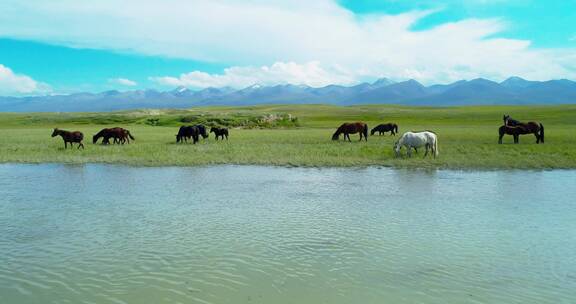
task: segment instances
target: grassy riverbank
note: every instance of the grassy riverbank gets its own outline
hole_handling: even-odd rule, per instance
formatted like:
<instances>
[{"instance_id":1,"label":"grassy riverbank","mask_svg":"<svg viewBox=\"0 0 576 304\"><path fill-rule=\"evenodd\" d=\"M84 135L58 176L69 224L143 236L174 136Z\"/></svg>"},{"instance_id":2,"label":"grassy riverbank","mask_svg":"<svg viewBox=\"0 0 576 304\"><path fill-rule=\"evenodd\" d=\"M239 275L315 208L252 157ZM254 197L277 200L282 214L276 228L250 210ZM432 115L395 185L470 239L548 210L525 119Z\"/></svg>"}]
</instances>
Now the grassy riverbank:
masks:
<instances>
[{"instance_id":1,"label":"grassy riverbank","mask_svg":"<svg viewBox=\"0 0 576 304\"><path fill-rule=\"evenodd\" d=\"M350 166L379 165L401 167L476 169L520 168L527 169L576 168L576 106L526 107L479 107L433 108L388 106L367 106L341 107L322 105L287 106L223 107L187 110L117 112L113 113L50 113L0 114L0 162L38 163L43 162L79 163L97 162L136 165L172 165L179 166L221 164L241 164L319 166ZM394 158L392 150L394 136L370 136L367 142L334 142L329 139L340 122L363 120L372 127L381 122L397 122L401 131L429 129L439 133L439 159L422 159L422 153L411 158ZM519 145L512 145L512 138L506 137L503 145L497 145L497 129L505 112L520 120L536 120L545 124L546 140L545 145L536 145L533 135L522 136ZM178 125L195 122L231 125L232 129L229 142L216 142L212 136L196 145L174 144ZM135 144L120 146L104 146L91 144L91 136L105 126L119 126L129 128L136 138ZM61 138L49 138L53 127L84 131L86 150L64 150Z\"/></svg>"}]
</instances>

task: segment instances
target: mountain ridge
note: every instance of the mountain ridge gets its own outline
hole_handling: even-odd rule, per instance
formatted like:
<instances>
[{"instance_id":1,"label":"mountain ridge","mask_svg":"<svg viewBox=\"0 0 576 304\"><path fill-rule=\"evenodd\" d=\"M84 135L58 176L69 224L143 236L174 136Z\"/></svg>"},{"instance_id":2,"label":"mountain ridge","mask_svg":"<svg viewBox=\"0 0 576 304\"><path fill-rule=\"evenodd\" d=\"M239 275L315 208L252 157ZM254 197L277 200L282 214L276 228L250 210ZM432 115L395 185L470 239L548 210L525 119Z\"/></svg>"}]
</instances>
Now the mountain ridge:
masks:
<instances>
[{"instance_id":1,"label":"mountain ridge","mask_svg":"<svg viewBox=\"0 0 576 304\"><path fill-rule=\"evenodd\" d=\"M169 91L159 91L150 89L127 91L110 90L98 93L81 92L67 95L59 95L24 97L0 97L0 112L88 112L122 110L142 108L187 108L197 106L220 106L270 104L316 104L321 103L343 105L366 104L390 104L436 106L487 105L572 104L576 103L576 82L565 79L542 81L531 81L514 76L500 82L480 78L469 80L461 80L448 84L438 84L425 86L413 79L397 82L384 78L379 79L372 83L362 83L350 86L337 85L333 84L317 88L304 85L284 84L265 86L257 84L241 89L233 89L229 87L217 88L208 88L196 91L181 86Z\"/></svg>"}]
</instances>

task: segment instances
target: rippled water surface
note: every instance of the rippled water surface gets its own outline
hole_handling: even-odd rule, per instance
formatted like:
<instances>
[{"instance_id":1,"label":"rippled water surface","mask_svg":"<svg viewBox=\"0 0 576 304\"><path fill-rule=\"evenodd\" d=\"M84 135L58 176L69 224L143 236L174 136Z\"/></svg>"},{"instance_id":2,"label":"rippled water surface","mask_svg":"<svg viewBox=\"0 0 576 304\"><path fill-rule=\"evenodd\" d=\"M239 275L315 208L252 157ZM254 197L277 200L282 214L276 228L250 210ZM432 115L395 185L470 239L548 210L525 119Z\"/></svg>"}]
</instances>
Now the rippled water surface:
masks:
<instances>
[{"instance_id":1,"label":"rippled water surface","mask_svg":"<svg viewBox=\"0 0 576 304\"><path fill-rule=\"evenodd\" d=\"M413 171L371 168L365 169L312 169L223 166L196 168L140 168L100 165L0 165L0 303L364 303L576 303L576 171L501 171L497 172Z\"/></svg>"}]
</instances>

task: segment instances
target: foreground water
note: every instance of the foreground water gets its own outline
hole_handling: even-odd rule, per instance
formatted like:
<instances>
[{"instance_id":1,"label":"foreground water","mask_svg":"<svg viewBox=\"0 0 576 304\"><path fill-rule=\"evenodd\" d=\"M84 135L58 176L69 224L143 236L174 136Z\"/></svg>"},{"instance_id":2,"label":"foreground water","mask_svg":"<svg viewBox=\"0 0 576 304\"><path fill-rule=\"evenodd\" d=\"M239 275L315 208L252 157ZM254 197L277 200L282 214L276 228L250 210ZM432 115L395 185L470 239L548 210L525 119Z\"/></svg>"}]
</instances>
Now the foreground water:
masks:
<instances>
[{"instance_id":1,"label":"foreground water","mask_svg":"<svg viewBox=\"0 0 576 304\"><path fill-rule=\"evenodd\" d=\"M419 303L575 303L576 293L576 171L425 172L370 168L364 169L312 169L223 166L199 168L140 168L100 165L0 165L0 303Z\"/></svg>"}]
</instances>

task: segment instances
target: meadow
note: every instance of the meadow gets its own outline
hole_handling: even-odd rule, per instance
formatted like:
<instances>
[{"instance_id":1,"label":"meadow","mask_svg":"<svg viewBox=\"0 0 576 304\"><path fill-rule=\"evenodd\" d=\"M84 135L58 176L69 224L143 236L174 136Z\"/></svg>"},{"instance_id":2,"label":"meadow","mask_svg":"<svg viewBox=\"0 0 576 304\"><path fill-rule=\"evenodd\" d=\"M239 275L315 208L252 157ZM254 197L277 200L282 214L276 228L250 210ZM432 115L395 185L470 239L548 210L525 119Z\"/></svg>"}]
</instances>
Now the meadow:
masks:
<instances>
[{"instance_id":1,"label":"meadow","mask_svg":"<svg viewBox=\"0 0 576 304\"><path fill-rule=\"evenodd\" d=\"M539 169L576 168L576 105L552 106L493 106L471 107L410 107L383 105L352 106L348 107L324 105L267 105L246 107L205 107L186 110L146 110L105 113L0 113L0 163L40 163L51 162L75 164L86 163L108 163L151 166L188 166L222 164L247 164L293 166L388 166L402 168L497 169ZM353 142L331 141L331 135L340 124L347 121L365 121L371 128L382 122L394 122L398 124L400 133L411 130L434 130L439 136L439 155L437 159L423 158L423 151L411 157L395 158L392 149L394 142L399 136L370 136L367 142L357 142L358 135L352 135ZM505 137L502 145L497 144L499 127L504 113L522 121L540 121L545 125L546 144L536 145L534 135L521 136L519 145L514 145L510 136ZM215 141L213 135L197 144L175 144L175 135L180 125L195 123L229 126L231 135L228 141ZM131 145L92 145L92 136L103 127L127 127L137 139ZM64 149L62 138L49 137L54 127L69 130L78 130L84 133L86 150Z\"/></svg>"}]
</instances>

